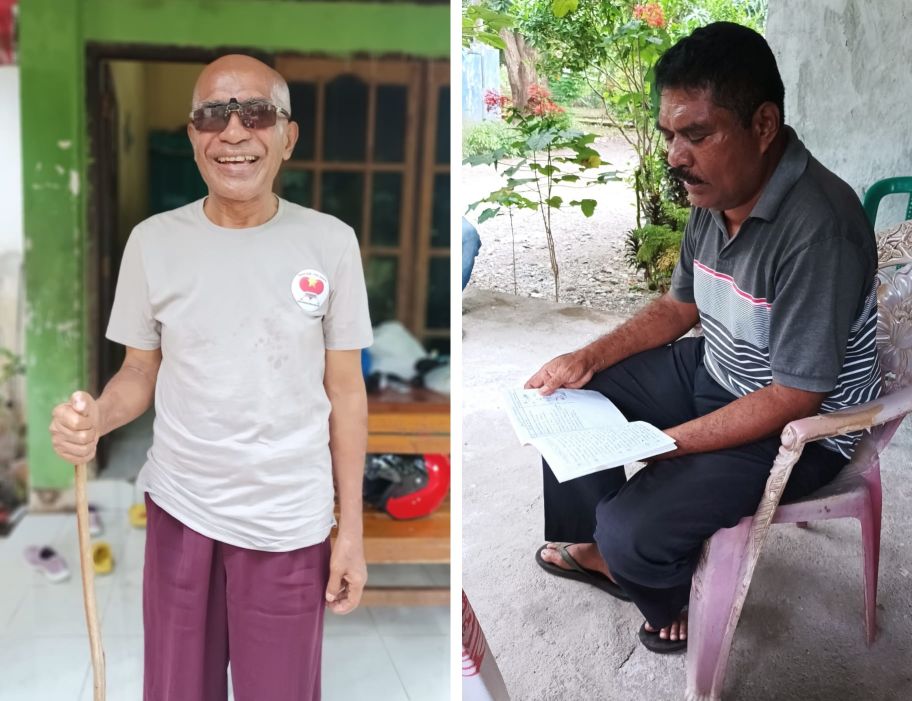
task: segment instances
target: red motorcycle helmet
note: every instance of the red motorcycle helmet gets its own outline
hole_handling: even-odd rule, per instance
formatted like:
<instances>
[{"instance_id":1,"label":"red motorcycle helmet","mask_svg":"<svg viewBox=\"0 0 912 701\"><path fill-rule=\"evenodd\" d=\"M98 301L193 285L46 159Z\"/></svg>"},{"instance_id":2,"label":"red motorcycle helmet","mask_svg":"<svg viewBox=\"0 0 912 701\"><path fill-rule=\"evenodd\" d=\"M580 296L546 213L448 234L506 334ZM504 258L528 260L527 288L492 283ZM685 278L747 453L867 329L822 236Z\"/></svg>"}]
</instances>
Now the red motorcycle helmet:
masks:
<instances>
[{"instance_id":1,"label":"red motorcycle helmet","mask_svg":"<svg viewBox=\"0 0 912 701\"><path fill-rule=\"evenodd\" d=\"M448 456L437 454L411 455L380 454L367 456L363 494L366 502L390 515L393 519L406 520L428 516L436 510L448 493L450 482L450 465Z\"/></svg>"}]
</instances>

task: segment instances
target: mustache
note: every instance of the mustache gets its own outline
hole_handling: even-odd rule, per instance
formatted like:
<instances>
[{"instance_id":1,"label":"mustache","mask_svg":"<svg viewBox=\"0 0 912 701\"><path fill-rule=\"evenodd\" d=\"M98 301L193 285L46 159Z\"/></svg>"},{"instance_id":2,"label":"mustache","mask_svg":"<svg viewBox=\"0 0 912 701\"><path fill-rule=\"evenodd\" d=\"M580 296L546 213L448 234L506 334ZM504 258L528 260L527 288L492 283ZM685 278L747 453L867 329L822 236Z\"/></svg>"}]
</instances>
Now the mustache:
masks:
<instances>
[{"instance_id":1,"label":"mustache","mask_svg":"<svg viewBox=\"0 0 912 701\"><path fill-rule=\"evenodd\" d=\"M682 167L673 167L669 168L669 174L673 177L693 185L700 184L705 184L705 182Z\"/></svg>"}]
</instances>

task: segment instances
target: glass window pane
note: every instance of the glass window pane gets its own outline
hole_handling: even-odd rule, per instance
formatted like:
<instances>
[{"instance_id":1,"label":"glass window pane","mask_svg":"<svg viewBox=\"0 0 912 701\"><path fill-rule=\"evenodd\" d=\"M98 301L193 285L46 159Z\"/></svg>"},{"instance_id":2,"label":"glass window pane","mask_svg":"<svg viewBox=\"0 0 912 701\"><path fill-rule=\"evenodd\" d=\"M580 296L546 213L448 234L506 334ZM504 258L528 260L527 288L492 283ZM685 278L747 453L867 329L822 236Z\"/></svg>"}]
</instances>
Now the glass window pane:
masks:
<instances>
[{"instance_id":1,"label":"glass window pane","mask_svg":"<svg viewBox=\"0 0 912 701\"><path fill-rule=\"evenodd\" d=\"M296 122L299 126L299 137L293 152L292 158L302 160L313 160L315 156L316 93L317 87L315 83L304 83L298 82L289 84L291 103L291 120Z\"/></svg>"},{"instance_id":2,"label":"glass window pane","mask_svg":"<svg viewBox=\"0 0 912 701\"><path fill-rule=\"evenodd\" d=\"M437 118L435 160L437 164L448 164L450 161L450 90L449 86L443 86L439 88L438 97L438 109Z\"/></svg>"},{"instance_id":3,"label":"glass window pane","mask_svg":"<svg viewBox=\"0 0 912 701\"><path fill-rule=\"evenodd\" d=\"M437 174L434 179L431 227L431 246L444 248L449 247L450 243L450 174Z\"/></svg>"},{"instance_id":4,"label":"glass window pane","mask_svg":"<svg viewBox=\"0 0 912 701\"><path fill-rule=\"evenodd\" d=\"M207 187L200 175L194 160L192 147L185 132L168 132L155 130L149 132L149 201L150 213L156 213L173 209L194 201L207 194Z\"/></svg>"},{"instance_id":5,"label":"glass window pane","mask_svg":"<svg viewBox=\"0 0 912 701\"><path fill-rule=\"evenodd\" d=\"M368 100L368 85L355 76L345 75L335 79L326 85L325 94L324 127L325 134L324 157L325 161L358 162L365 162L365 153Z\"/></svg>"},{"instance_id":6,"label":"glass window pane","mask_svg":"<svg viewBox=\"0 0 912 701\"><path fill-rule=\"evenodd\" d=\"M362 224L364 173L330 172L323 172L322 177L322 191L320 207L320 211L335 216L351 226L360 234Z\"/></svg>"},{"instance_id":7,"label":"glass window pane","mask_svg":"<svg viewBox=\"0 0 912 701\"><path fill-rule=\"evenodd\" d=\"M374 160L378 162L404 162L405 134L407 111L407 87L398 85L382 85L377 88L377 107L375 123L375 137Z\"/></svg>"},{"instance_id":8,"label":"glass window pane","mask_svg":"<svg viewBox=\"0 0 912 701\"><path fill-rule=\"evenodd\" d=\"M400 218L402 191L402 173L375 173L373 178L371 222L371 236L370 240L372 245L395 246L399 245Z\"/></svg>"},{"instance_id":9,"label":"glass window pane","mask_svg":"<svg viewBox=\"0 0 912 701\"><path fill-rule=\"evenodd\" d=\"M286 170L281 173L281 196L287 200L306 207L313 207L313 175L312 171L300 170Z\"/></svg>"},{"instance_id":10,"label":"glass window pane","mask_svg":"<svg viewBox=\"0 0 912 701\"><path fill-rule=\"evenodd\" d=\"M386 257L374 256L367 263L365 276L368 295L370 316L373 325L396 318L396 302L398 259L394 257Z\"/></svg>"},{"instance_id":11,"label":"glass window pane","mask_svg":"<svg viewBox=\"0 0 912 701\"><path fill-rule=\"evenodd\" d=\"M426 327L436 329L448 329L450 325L450 258L446 257L432 257L429 261L428 294L426 312Z\"/></svg>"}]
</instances>

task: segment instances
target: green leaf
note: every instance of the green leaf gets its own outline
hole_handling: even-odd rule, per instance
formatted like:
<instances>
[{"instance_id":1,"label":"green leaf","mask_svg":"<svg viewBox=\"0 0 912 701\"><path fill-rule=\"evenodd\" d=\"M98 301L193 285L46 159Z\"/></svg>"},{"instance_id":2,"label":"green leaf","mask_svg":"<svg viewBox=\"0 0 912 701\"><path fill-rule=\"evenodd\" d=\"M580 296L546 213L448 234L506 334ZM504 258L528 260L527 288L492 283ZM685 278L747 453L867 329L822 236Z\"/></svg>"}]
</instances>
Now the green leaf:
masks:
<instances>
[{"instance_id":1,"label":"green leaf","mask_svg":"<svg viewBox=\"0 0 912 701\"><path fill-rule=\"evenodd\" d=\"M533 182L537 179L535 178L508 178L506 185L506 188L514 188L517 186Z\"/></svg>"},{"instance_id":2,"label":"green leaf","mask_svg":"<svg viewBox=\"0 0 912 701\"><path fill-rule=\"evenodd\" d=\"M479 32L475 37L481 42L496 49L502 50L506 50L506 42L499 36L501 35L491 32Z\"/></svg>"},{"instance_id":3,"label":"green leaf","mask_svg":"<svg viewBox=\"0 0 912 701\"><path fill-rule=\"evenodd\" d=\"M496 158L495 154L492 152L488 152L465 158L463 163L471 166L484 165L489 165L495 162Z\"/></svg>"},{"instance_id":4,"label":"green leaf","mask_svg":"<svg viewBox=\"0 0 912 701\"><path fill-rule=\"evenodd\" d=\"M552 0L552 6L551 4L552 12L556 18L562 18L577 9L580 0Z\"/></svg>"},{"instance_id":5,"label":"green leaf","mask_svg":"<svg viewBox=\"0 0 912 701\"><path fill-rule=\"evenodd\" d=\"M499 207L495 208L490 208L486 209L479 215L478 222L479 225L488 220L495 217L499 212L500 208Z\"/></svg>"},{"instance_id":6,"label":"green leaf","mask_svg":"<svg viewBox=\"0 0 912 701\"><path fill-rule=\"evenodd\" d=\"M569 175L564 175L555 179L555 181L560 182L576 182L580 180L580 178L578 175L568 174Z\"/></svg>"},{"instance_id":7,"label":"green leaf","mask_svg":"<svg viewBox=\"0 0 912 701\"><path fill-rule=\"evenodd\" d=\"M559 209L563 202L562 198L559 196L553 196L544 201L548 206L552 208Z\"/></svg>"},{"instance_id":8,"label":"green leaf","mask_svg":"<svg viewBox=\"0 0 912 701\"><path fill-rule=\"evenodd\" d=\"M503 171L503 175L509 178L516 174L520 170L520 166L518 164L507 168Z\"/></svg>"},{"instance_id":9,"label":"green leaf","mask_svg":"<svg viewBox=\"0 0 912 701\"><path fill-rule=\"evenodd\" d=\"M583 213L586 217L590 217L593 215L595 207L596 207L597 201L592 199L583 199L580 203L580 207Z\"/></svg>"},{"instance_id":10,"label":"green leaf","mask_svg":"<svg viewBox=\"0 0 912 701\"><path fill-rule=\"evenodd\" d=\"M614 103L619 107L626 107L631 101L635 101L639 98L639 94L631 92L632 93L624 93L613 98Z\"/></svg>"},{"instance_id":11,"label":"green leaf","mask_svg":"<svg viewBox=\"0 0 912 701\"><path fill-rule=\"evenodd\" d=\"M546 131L534 134L527 139L525 143L528 149L535 151L541 150L548 146L553 142L555 135L554 131L548 130Z\"/></svg>"},{"instance_id":12,"label":"green leaf","mask_svg":"<svg viewBox=\"0 0 912 701\"><path fill-rule=\"evenodd\" d=\"M574 160L586 160L591 159L594 157L599 157L600 155L598 151L590 147L586 146L581 146L575 149L576 156Z\"/></svg>"}]
</instances>

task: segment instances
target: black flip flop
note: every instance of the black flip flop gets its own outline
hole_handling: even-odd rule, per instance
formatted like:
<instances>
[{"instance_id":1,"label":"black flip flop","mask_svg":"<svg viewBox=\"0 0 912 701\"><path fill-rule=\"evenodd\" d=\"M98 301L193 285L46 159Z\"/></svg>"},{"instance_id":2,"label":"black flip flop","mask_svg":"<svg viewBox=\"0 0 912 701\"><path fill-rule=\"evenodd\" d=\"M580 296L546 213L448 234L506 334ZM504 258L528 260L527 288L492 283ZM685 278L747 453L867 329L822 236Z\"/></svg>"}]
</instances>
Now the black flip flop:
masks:
<instances>
[{"instance_id":1,"label":"black flip flop","mask_svg":"<svg viewBox=\"0 0 912 701\"><path fill-rule=\"evenodd\" d=\"M655 653L662 654L667 654L685 651L687 647L687 639L672 640L660 638L658 631L647 631L644 623L639 630L638 635L640 642L649 650Z\"/></svg>"},{"instance_id":2,"label":"black flip flop","mask_svg":"<svg viewBox=\"0 0 912 701\"><path fill-rule=\"evenodd\" d=\"M564 543L555 548L566 564L573 569L566 569L545 561L542 557L542 553L549 545L544 545L536 552L535 561L547 572L554 575L590 584L618 599L624 601L630 601L629 597L620 586L601 573L583 568L569 553L567 549L568 544Z\"/></svg>"}]
</instances>

